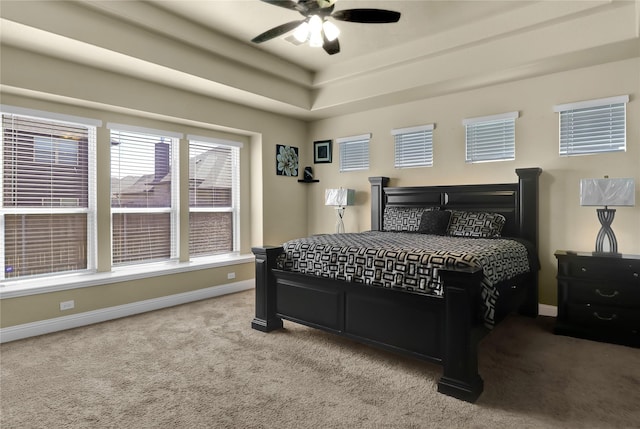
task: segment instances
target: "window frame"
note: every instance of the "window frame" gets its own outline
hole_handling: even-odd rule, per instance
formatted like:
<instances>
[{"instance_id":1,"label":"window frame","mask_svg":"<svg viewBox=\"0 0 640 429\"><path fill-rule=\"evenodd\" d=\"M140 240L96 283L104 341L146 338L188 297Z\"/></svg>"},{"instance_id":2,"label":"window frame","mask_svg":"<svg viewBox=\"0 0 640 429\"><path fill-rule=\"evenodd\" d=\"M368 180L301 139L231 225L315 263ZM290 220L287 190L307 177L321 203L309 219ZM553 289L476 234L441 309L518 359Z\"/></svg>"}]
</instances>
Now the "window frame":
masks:
<instances>
[{"instance_id":1,"label":"window frame","mask_svg":"<svg viewBox=\"0 0 640 429\"><path fill-rule=\"evenodd\" d=\"M36 278L60 277L72 274L94 272L97 264L97 210L96 193L97 183L96 168L97 146L97 128L102 126L102 121L96 119L6 105L0 105L0 116L8 115L38 121L62 124L60 125L86 128L87 142L87 183L86 187L87 201L87 206L61 204L57 206L47 205L40 206L6 207L4 200L4 140L5 130L4 123L0 126L2 134L3 148L0 152L0 170L2 177L0 184L0 283L30 281ZM80 214L86 215L86 251L84 268L51 272L6 278L5 232L5 216L10 215L49 215L53 216L62 215L75 215ZM76 145L76 160L75 164L61 163L67 167L78 166L80 146ZM36 159L36 135L34 135L33 146L33 164L39 163Z\"/></svg>"},{"instance_id":2,"label":"window frame","mask_svg":"<svg viewBox=\"0 0 640 429\"><path fill-rule=\"evenodd\" d=\"M192 178L191 165L191 149L192 143L205 146L231 148L232 165L231 180L232 184L231 195L231 206L222 208L220 207L192 207L190 195L189 196L188 210L189 214L189 240L188 247L190 260L196 260L227 255L238 255L240 247L241 232L240 223L240 160L243 144L242 142L189 134L187 138L189 145L188 151L189 163L188 179L190 183ZM192 236L191 213L222 213L232 213L232 250L227 252L193 255L191 254ZM190 189L191 183L188 184Z\"/></svg>"},{"instance_id":3,"label":"window frame","mask_svg":"<svg viewBox=\"0 0 640 429\"><path fill-rule=\"evenodd\" d=\"M515 160L515 121L519 116L519 111L515 111L494 115L464 119L462 123L465 127L465 163L477 163L507 161L511 161ZM480 156L476 153L481 149L487 148L491 151L489 155ZM470 133L472 138L470 143ZM482 145L480 149L477 145Z\"/></svg>"},{"instance_id":4,"label":"window frame","mask_svg":"<svg viewBox=\"0 0 640 429\"><path fill-rule=\"evenodd\" d=\"M339 172L345 172L367 170L370 168L370 142L372 135L370 133L340 138L335 139L339 146ZM366 154L366 156L361 156L355 159L345 160L347 154L346 150L350 146L363 153L362 155Z\"/></svg>"},{"instance_id":5,"label":"window frame","mask_svg":"<svg viewBox=\"0 0 640 429\"><path fill-rule=\"evenodd\" d=\"M113 132L122 132L128 134L170 139L170 172L171 176L170 197L170 205L166 207L114 207L110 202L110 209L111 269L172 261L178 260L180 251L179 246L180 239L179 214L179 146L183 134L174 132L130 125L117 123L107 123L106 127L110 134L109 143L111 144ZM169 234L170 240L168 257L133 260L122 262L114 262L114 218L115 214L148 214L152 215L159 214L169 214ZM112 167L113 158L110 163Z\"/></svg>"},{"instance_id":6,"label":"window frame","mask_svg":"<svg viewBox=\"0 0 640 429\"><path fill-rule=\"evenodd\" d=\"M629 95L611 97L557 105L552 109L558 114L559 134L559 155L562 157L588 155L594 155L608 153L626 152L627 144L627 123L626 106L629 101ZM599 141L591 140L585 145L584 138L594 138L595 133L601 134ZM622 143L607 151L606 146L616 146L614 140L622 138ZM616 116L615 107L619 108L622 104L622 112L620 116ZM589 125L578 125L573 123L588 120ZM615 126L614 121L622 119L622 126ZM574 133L568 130L582 127L581 131ZM596 129L602 127L609 130L603 133ZM572 124L563 124L564 120L570 121ZM578 139L583 139L581 144L576 144ZM602 138L602 134L608 134L608 138ZM604 120L608 114L609 120Z\"/></svg>"},{"instance_id":7,"label":"window frame","mask_svg":"<svg viewBox=\"0 0 640 429\"><path fill-rule=\"evenodd\" d=\"M406 168L429 167L433 167L433 136L434 124L426 124L426 125L395 129L390 132L394 137L394 168Z\"/></svg>"}]
</instances>

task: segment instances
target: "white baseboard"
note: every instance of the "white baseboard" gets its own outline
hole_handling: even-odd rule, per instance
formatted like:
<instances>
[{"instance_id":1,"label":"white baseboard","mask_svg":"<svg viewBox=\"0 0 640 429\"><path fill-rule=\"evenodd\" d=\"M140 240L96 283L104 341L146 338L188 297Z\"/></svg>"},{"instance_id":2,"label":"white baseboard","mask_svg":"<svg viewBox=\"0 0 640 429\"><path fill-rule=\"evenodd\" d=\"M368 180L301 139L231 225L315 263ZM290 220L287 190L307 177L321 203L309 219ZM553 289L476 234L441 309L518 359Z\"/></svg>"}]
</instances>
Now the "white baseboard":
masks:
<instances>
[{"instance_id":1,"label":"white baseboard","mask_svg":"<svg viewBox=\"0 0 640 429\"><path fill-rule=\"evenodd\" d=\"M544 304L539 304L539 315L544 316L557 317L557 306L548 305Z\"/></svg>"},{"instance_id":2,"label":"white baseboard","mask_svg":"<svg viewBox=\"0 0 640 429\"><path fill-rule=\"evenodd\" d=\"M255 281L252 279L178 294L176 294L117 306L81 313L40 321L18 325L0 329L0 343L8 342L26 338L83 326L115 319L196 301L255 288Z\"/></svg>"}]
</instances>

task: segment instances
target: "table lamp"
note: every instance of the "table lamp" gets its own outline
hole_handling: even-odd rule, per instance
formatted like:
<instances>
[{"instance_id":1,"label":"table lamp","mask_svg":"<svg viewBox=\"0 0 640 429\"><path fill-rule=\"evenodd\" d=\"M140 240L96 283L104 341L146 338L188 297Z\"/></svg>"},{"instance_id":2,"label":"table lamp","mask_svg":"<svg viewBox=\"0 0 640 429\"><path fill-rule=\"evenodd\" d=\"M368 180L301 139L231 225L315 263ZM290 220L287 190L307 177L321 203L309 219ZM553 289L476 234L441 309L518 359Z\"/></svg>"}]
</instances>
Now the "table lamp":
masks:
<instances>
[{"instance_id":1,"label":"table lamp","mask_svg":"<svg viewBox=\"0 0 640 429\"><path fill-rule=\"evenodd\" d=\"M346 206L354 205L355 197L355 190L350 189L341 188L335 189L325 189L325 205L330 206L334 206L336 211L336 233L345 233L343 219Z\"/></svg>"},{"instance_id":2,"label":"table lamp","mask_svg":"<svg viewBox=\"0 0 640 429\"><path fill-rule=\"evenodd\" d=\"M633 178L618 178L612 179L607 176L602 179L581 179L580 201L582 206L604 206L604 209L597 209L597 215L601 225L601 229L597 232L595 253L612 254L617 254L618 250L616 237L611 227L616 211L615 209L610 209L609 206L635 206L635 184ZM605 246L605 238L608 242L608 246Z\"/></svg>"}]
</instances>

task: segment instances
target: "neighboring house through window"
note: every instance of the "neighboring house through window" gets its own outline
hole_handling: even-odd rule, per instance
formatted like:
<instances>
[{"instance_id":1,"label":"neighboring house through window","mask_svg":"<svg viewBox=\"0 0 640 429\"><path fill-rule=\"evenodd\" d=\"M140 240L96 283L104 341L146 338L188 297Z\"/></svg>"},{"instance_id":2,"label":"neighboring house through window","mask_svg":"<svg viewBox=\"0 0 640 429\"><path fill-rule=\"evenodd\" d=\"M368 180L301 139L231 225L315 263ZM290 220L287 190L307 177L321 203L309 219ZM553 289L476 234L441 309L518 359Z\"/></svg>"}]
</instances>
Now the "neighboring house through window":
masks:
<instances>
[{"instance_id":1,"label":"neighboring house through window","mask_svg":"<svg viewBox=\"0 0 640 429\"><path fill-rule=\"evenodd\" d=\"M94 269L95 252L93 242L95 219L95 200L92 195L95 184L95 160L96 126L101 125L100 121L2 106L2 198L0 211L3 228L2 235L2 279L11 279L24 277Z\"/></svg>"},{"instance_id":2,"label":"neighboring house through window","mask_svg":"<svg viewBox=\"0 0 640 429\"><path fill-rule=\"evenodd\" d=\"M196 257L235 252L239 247L239 163L241 143L196 136L188 136L189 142L189 253L191 257Z\"/></svg>"},{"instance_id":3,"label":"neighboring house through window","mask_svg":"<svg viewBox=\"0 0 640 429\"><path fill-rule=\"evenodd\" d=\"M173 160L180 136L169 132L145 129L119 124L108 124L111 134L111 200L112 222L112 262L114 266L126 264L167 260L177 258L177 163Z\"/></svg>"}]
</instances>

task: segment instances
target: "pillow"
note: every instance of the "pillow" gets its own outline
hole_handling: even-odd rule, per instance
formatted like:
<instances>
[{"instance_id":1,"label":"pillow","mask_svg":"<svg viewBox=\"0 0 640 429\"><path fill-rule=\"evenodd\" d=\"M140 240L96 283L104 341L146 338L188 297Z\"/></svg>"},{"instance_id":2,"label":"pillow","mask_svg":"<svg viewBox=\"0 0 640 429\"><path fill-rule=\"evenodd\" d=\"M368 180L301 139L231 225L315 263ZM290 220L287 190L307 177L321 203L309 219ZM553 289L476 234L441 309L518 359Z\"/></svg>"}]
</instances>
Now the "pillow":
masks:
<instances>
[{"instance_id":1,"label":"pillow","mask_svg":"<svg viewBox=\"0 0 640 429\"><path fill-rule=\"evenodd\" d=\"M457 211L453 210L447 231L448 234L454 236L487 238L494 237L500 237L501 232L506 220L504 216L498 213Z\"/></svg>"},{"instance_id":2,"label":"pillow","mask_svg":"<svg viewBox=\"0 0 640 429\"><path fill-rule=\"evenodd\" d=\"M418 230L419 233L437 235L445 235L448 227L451 215L450 211L442 210L444 211L434 210L424 211L422 215Z\"/></svg>"},{"instance_id":3,"label":"pillow","mask_svg":"<svg viewBox=\"0 0 640 429\"><path fill-rule=\"evenodd\" d=\"M383 231L410 232L414 232L418 231L422 214L426 210L438 210L439 207L428 208L420 207L406 207L386 206L383 215Z\"/></svg>"}]
</instances>

